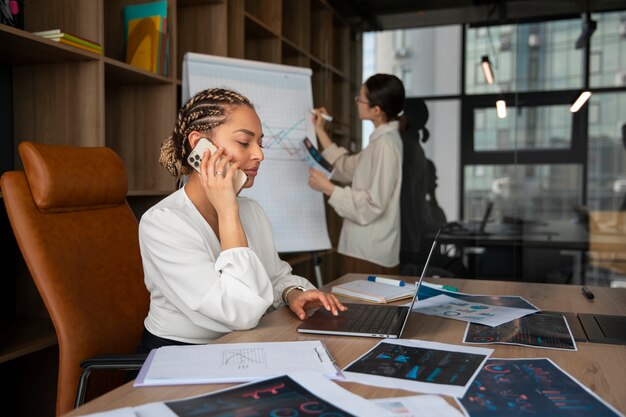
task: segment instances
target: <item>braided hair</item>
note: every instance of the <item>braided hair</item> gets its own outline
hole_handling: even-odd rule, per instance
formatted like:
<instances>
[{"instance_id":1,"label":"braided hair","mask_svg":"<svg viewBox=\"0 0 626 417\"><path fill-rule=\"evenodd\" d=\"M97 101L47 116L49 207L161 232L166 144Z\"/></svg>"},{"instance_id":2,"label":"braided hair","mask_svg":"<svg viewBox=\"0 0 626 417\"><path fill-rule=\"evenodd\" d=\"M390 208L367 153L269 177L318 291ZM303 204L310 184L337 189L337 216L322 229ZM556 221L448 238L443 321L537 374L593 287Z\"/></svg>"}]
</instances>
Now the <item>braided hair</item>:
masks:
<instances>
[{"instance_id":1,"label":"braided hair","mask_svg":"<svg viewBox=\"0 0 626 417\"><path fill-rule=\"evenodd\" d=\"M210 88L199 92L189 99L179 111L177 120L172 134L162 142L160 151L159 162L165 168L174 176L178 178L182 175L187 175L192 172L192 168L187 161L187 156L191 151L191 145L187 139L190 132L195 131L207 133L212 129L225 123L232 108L243 105L254 108L246 97L234 91L220 88Z\"/></svg>"}]
</instances>

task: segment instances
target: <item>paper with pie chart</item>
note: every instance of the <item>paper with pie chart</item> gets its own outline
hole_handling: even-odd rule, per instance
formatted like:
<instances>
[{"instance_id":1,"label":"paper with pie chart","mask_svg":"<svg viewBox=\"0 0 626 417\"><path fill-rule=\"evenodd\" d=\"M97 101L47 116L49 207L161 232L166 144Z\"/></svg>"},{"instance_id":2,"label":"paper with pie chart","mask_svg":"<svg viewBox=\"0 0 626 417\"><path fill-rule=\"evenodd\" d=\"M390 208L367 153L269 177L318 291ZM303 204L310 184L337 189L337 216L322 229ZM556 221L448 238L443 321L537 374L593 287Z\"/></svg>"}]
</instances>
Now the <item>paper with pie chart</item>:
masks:
<instances>
[{"instance_id":1,"label":"paper with pie chart","mask_svg":"<svg viewBox=\"0 0 626 417\"><path fill-rule=\"evenodd\" d=\"M491 327L500 325L527 315L532 314L537 312L537 310L500 306L496 306L480 303L465 301L445 295L440 295L423 300L419 300L414 306L413 311L424 314L429 315L486 325Z\"/></svg>"}]
</instances>

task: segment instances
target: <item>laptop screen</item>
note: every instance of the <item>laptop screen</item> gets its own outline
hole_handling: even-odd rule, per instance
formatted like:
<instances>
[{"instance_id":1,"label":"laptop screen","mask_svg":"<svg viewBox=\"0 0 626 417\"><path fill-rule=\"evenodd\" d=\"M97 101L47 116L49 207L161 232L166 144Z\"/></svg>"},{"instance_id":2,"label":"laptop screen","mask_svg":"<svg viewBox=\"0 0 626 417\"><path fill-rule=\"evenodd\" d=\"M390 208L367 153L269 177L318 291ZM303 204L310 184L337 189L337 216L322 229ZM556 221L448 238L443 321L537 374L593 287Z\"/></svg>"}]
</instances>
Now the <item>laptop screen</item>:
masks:
<instances>
[{"instance_id":1,"label":"laptop screen","mask_svg":"<svg viewBox=\"0 0 626 417\"><path fill-rule=\"evenodd\" d=\"M434 239L420 277L416 285L415 292L411 303L409 308L409 312L411 312L413 308L415 303L418 299L419 289L426 274L426 271L430 262L431 257L437 244L437 241L440 233L439 229ZM408 313L405 319L405 322L402 327L403 329L409 316Z\"/></svg>"}]
</instances>

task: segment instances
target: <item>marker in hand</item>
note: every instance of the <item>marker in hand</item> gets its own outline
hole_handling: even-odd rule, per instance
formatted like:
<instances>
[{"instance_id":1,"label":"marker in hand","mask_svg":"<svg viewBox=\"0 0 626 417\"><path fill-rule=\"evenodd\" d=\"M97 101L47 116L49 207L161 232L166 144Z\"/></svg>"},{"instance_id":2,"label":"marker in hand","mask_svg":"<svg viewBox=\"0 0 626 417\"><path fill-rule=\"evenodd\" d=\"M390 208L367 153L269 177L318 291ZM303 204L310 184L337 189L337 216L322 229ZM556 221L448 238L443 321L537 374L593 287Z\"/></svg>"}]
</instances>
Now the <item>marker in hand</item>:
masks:
<instances>
[{"instance_id":1,"label":"marker in hand","mask_svg":"<svg viewBox=\"0 0 626 417\"><path fill-rule=\"evenodd\" d=\"M374 276L368 276L368 281L387 284L401 287L406 285L404 281L387 278Z\"/></svg>"},{"instance_id":2,"label":"marker in hand","mask_svg":"<svg viewBox=\"0 0 626 417\"><path fill-rule=\"evenodd\" d=\"M310 110L312 114L320 116L323 119L328 122L332 122L333 121L333 117L325 113L321 113L313 109Z\"/></svg>"}]
</instances>

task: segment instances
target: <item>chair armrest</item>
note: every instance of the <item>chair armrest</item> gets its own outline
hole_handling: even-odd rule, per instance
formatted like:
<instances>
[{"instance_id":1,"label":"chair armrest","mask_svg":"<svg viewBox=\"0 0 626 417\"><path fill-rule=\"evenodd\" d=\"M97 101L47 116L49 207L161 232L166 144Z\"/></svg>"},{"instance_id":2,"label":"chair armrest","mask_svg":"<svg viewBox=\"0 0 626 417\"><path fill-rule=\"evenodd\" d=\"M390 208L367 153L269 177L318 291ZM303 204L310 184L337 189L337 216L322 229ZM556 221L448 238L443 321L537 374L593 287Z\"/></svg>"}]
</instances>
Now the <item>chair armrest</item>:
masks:
<instances>
[{"instance_id":1,"label":"chair armrest","mask_svg":"<svg viewBox=\"0 0 626 417\"><path fill-rule=\"evenodd\" d=\"M83 370L80 376L75 405L75 409L84 403L85 396L87 389L88 378L93 370L140 370L148 355L147 353L137 353L135 354L99 355L81 361L80 364Z\"/></svg>"},{"instance_id":2,"label":"chair armrest","mask_svg":"<svg viewBox=\"0 0 626 417\"><path fill-rule=\"evenodd\" d=\"M137 353L135 354L103 355L95 356L84 360L80 362L80 366L84 369L88 368L99 369L140 369L148 355L145 353Z\"/></svg>"}]
</instances>

